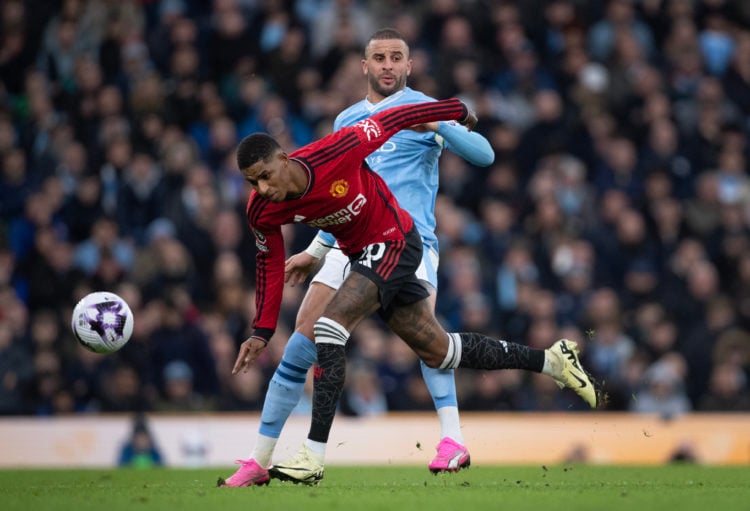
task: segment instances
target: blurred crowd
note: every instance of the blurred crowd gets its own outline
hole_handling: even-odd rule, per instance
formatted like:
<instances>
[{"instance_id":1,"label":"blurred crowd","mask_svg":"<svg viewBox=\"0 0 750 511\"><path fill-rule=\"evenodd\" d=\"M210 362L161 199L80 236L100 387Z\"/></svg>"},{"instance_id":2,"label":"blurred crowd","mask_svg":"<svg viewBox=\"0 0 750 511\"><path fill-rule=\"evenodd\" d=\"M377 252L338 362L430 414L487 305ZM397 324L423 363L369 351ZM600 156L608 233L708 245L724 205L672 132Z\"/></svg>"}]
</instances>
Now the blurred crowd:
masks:
<instances>
[{"instance_id":1,"label":"blurred crowd","mask_svg":"<svg viewBox=\"0 0 750 511\"><path fill-rule=\"evenodd\" d=\"M446 150L441 158L441 186L436 206L441 254L437 314L451 331L478 331L544 349L563 336L580 341L584 362L608 393L604 409L674 415L691 411L750 411L750 144L750 2L739 0L534 0L523 1L395 0L4 0L0 18L0 414L56 415L69 413L258 410L293 323L305 286L286 287L279 328L259 363L245 374L230 375L238 345L246 338L254 310L255 249L243 215L248 189L236 167L233 150L242 137L257 130L272 133L289 151L329 132L337 112L366 96L360 62L364 43L375 29L390 25L402 32L410 44L413 67L408 85L437 98L457 96L475 109L497 156L491 168L475 168ZM414 355L405 344L374 319L363 322L350 339L347 384L340 410L353 416L433 408ZM579 410L582 403L547 377L512 371L485 372L456 371L461 410ZM132 340L117 354L101 357L78 346L70 331L70 314L76 301L92 290L114 290L127 300L136 315ZM305 226L285 227L289 254L303 249L315 233Z\"/></svg>"}]
</instances>

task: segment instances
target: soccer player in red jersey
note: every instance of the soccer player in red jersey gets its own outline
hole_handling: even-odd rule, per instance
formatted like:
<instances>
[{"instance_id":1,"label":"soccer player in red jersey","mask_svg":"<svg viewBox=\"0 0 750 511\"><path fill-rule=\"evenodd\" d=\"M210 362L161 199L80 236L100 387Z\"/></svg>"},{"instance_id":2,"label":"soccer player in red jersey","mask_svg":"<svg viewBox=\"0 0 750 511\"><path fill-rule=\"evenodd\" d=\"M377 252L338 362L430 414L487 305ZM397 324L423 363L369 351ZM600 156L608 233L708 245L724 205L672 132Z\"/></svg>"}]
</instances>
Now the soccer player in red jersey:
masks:
<instances>
[{"instance_id":1,"label":"soccer player in red jersey","mask_svg":"<svg viewBox=\"0 0 750 511\"><path fill-rule=\"evenodd\" d=\"M315 325L314 330L318 361L314 374L313 411L309 436L298 456L286 463L277 464L268 471L272 477L315 485L322 478L325 448L345 378L345 347L349 334L363 318L377 311L393 331L401 337L430 368L522 369L550 374L560 386L569 386L593 408L597 403L596 389L578 360L576 343L562 339L546 350L536 350L520 344L490 338L476 333L447 333L438 322L426 297L430 296L415 274L422 257L422 241L408 212L401 208L382 178L368 168L363 159L398 131L436 121L456 121L472 130L478 119L461 101L454 99L395 107L344 128L287 155L270 135L255 133L241 140L237 152L238 167L253 188L247 206L247 218L258 248L256 271L256 312L253 335L241 345L233 370L234 374L253 364L275 331L283 292L285 255L281 225L302 222L334 234L342 251L351 259L351 271Z\"/></svg>"}]
</instances>

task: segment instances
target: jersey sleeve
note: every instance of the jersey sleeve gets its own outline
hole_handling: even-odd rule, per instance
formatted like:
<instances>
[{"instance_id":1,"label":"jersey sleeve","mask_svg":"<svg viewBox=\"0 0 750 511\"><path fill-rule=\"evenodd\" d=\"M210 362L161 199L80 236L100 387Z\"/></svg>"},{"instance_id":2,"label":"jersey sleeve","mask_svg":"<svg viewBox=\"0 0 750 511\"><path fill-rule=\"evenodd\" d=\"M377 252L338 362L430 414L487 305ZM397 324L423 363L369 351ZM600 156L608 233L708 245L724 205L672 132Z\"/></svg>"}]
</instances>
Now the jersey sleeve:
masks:
<instances>
[{"instance_id":1,"label":"jersey sleeve","mask_svg":"<svg viewBox=\"0 0 750 511\"><path fill-rule=\"evenodd\" d=\"M494 160L494 152L488 140L483 136L476 132L467 130L465 127L452 122L440 122L438 127L437 134L441 136L446 143L445 147L464 159L473 165L480 167L486 167L492 164Z\"/></svg>"},{"instance_id":2,"label":"jersey sleeve","mask_svg":"<svg viewBox=\"0 0 750 511\"><path fill-rule=\"evenodd\" d=\"M355 132L360 144L352 151L359 158L364 158L377 149L397 132L414 125L436 121L463 120L468 114L468 108L456 98L445 100L419 103L394 107L362 120L351 127L341 129Z\"/></svg>"},{"instance_id":3,"label":"jersey sleeve","mask_svg":"<svg viewBox=\"0 0 750 511\"><path fill-rule=\"evenodd\" d=\"M285 248L282 233L280 227L275 229L263 229L251 226L256 241L256 245L258 249L256 257L256 312L253 324L253 336L269 341L276 329L282 300L284 281Z\"/></svg>"}]
</instances>

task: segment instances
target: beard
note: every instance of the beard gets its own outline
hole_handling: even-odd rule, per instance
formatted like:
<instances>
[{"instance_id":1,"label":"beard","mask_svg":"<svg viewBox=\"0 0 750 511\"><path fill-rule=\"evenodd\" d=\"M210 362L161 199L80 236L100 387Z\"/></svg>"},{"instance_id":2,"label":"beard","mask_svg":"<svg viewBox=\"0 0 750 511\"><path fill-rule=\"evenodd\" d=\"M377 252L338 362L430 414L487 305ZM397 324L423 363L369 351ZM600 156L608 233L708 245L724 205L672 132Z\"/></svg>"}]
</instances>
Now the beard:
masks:
<instances>
[{"instance_id":1,"label":"beard","mask_svg":"<svg viewBox=\"0 0 750 511\"><path fill-rule=\"evenodd\" d=\"M381 85L378 77L371 75L368 78L371 89L383 97L387 97L404 88L406 83L406 74L399 76L394 74L394 82L389 86L385 87Z\"/></svg>"}]
</instances>

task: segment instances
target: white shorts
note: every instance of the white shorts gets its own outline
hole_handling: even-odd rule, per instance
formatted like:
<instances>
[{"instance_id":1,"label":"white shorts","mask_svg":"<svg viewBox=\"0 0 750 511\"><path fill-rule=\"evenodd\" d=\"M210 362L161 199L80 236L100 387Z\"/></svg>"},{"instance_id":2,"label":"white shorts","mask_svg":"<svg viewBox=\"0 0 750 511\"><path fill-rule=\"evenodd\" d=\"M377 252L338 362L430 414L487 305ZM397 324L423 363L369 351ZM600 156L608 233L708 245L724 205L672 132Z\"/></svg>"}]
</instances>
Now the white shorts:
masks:
<instances>
[{"instance_id":1,"label":"white shorts","mask_svg":"<svg viewBox=\"0 0 750 511\"><path fill-rule=\"evenodd\" d=\"M318 282L334 289L338 289L343 281L347 276L350 270L349 258L345 255L335 246L326 255L322 266L313 278L311 282ZM437 289L437 270L439 262L439 254L433 249L423 246L423 255L422 260L416 272L417 278L432 285L433 288Z\"/></svg>"}]
</instances>

